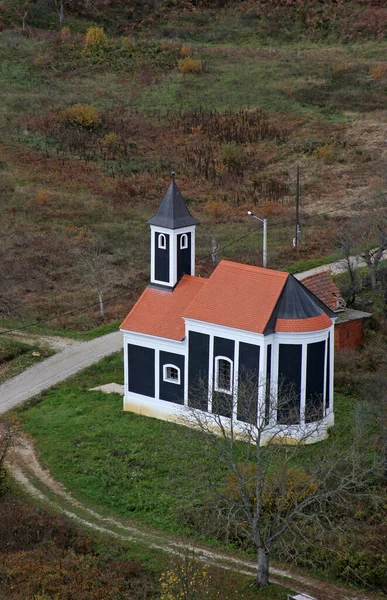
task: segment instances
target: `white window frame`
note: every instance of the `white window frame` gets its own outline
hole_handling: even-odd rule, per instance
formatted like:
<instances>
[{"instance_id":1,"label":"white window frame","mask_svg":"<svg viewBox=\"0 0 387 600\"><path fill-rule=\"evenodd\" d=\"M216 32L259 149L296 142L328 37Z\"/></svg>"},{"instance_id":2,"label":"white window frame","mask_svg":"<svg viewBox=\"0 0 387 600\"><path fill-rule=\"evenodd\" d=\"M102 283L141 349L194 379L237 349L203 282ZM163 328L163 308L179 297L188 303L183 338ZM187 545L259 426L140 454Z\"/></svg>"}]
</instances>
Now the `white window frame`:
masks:
<instances>
[{"instance_id":1,"label":"white window frame","mask_svg":"<svg viewBox=\"0 0 387 600\"><path fill-rule=\"evenodd\" d=\"M233 393L233 361L227 357L223 356L216 356L215 359L215 368L214 389L215 391L225 393L232 395ZM221 360L226 361L230 366L230 389L226 389L219 387L219 364Z\"/></svg>"},{"instance_id":2,"label":"white window frame","mask_svg":"<svg viewBox=\"0 0 387 600\"><path fill-rule=\"evenodd\" d=\"M158 248L161 249L165 249L167 248L166 235L162 233L161 232L158 236Z\"/></svg>"},{"instance_id":3,"label":"white window frame","mask_svg":"<svg viewBox=\"0 0 387 600\"><path fill-rule=\"evenodd\" d=\"M180 249L187 249L188 247L188 235L186 234L182 234L180 240Z\"/></svg>"},{"instance_id":4,"label":"white window frame","mask_svg":"<svg viewBox=\"0 0 387 600\"><path fill-rule=\"evenodd\" d=\"M173 364L166 364L164 365L163 366L163 381L168 383L172 383L178 385L180 385L181 379L181 375L180 368ZM178 375L177 379L168 377L168 368L172 368L176 370Z\"/></svg>"}]
</instances>

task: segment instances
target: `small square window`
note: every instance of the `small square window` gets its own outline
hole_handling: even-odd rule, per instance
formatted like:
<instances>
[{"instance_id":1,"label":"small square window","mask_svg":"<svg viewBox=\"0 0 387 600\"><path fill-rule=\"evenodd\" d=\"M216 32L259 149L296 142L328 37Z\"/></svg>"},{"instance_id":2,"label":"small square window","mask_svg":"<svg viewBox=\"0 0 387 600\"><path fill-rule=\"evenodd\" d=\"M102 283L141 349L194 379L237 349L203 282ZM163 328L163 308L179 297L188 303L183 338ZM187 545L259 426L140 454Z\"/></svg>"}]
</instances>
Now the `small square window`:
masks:
<instances>
[{"instance_id":1,"label":"small square window","mask_svg":"<svg viewBox=\"0 0 387 600\"><path fill-rule=\"evenodd\" d=\"M170 383L180 384L180 369L177 367L173 365L164 365L163 370L163 380Z\"/></svg>"}]
</instances>

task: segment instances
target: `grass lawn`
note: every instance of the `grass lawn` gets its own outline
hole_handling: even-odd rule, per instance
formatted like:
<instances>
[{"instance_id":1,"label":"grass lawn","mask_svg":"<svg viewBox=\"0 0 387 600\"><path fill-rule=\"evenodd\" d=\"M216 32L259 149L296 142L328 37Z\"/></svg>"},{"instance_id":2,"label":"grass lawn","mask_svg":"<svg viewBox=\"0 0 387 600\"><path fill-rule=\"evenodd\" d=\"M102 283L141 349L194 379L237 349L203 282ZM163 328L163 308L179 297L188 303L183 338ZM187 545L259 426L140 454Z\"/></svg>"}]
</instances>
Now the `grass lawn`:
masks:
<instances>
[{"instance_id":1,"label":"grass lawn","mask_svg":"<svg viewBox=\"0 0 387 600\"><path fill-rule=\"evenodd\" d=\"M0 383L2 383L8 379L17 375L30 366L36 364L54 353L52 350L35 345L26 344L12 339L6 339L0 335Z\"/></svg>"},{"instance_id":2,"label":"grass lawn","mask_svg":"<svg viewBox=\"0 0 387 600\"><path fill-rule=\"evenodd\" d=\"M219 460L219 455L204 449L203 441L197 432L182 426L122 411L122 399L119 395L88 391L93 387L111 382L122 383L123 379L122 353L107 358L36 398L17 410L22 426L34 439L42 461L57 480L61 481L74 496L89 506L97 508L99 512L133 519L158 530L187 536L194 540L219 545L218 531L211 508L213 492L208 480L221 490L228 480L227 466ZM344 554L338 543L329 538L332 549L329 553L324 544L313 543L299 565L330 575L342 580L360 583L356 574L348 580L347 562L353 559L353 570L360 568L363 549L361 538L367 534L376 546L366 563L368 571L372 563L381 581L378 549L380 542L382 515L375 511L377 505L364 499L360 501L364 506L355 515L351 506L337 513L338 531L357 531L359 537L349 538ZM356 400L354 388L346 385L348 366L341 365L341 377L344 393L335 395L335 426L327 440L302 447L292 463L296 469L325 458L332 444L334 449L346 451L352 442ZM274 460L282 460L268 448L263 448L264 456L275 470ZM240 461L246 460L243 443L239 442L235 447ZM221 532L222 539L233 541L232 532ZM367 581L367 570L362 570L361 581ZM301 552L309 547L301 545ZM369 437L375 433L369 430ZM366 460L370 458L367 449Z\"/></svg>"},{"instance_id":3,"label":"grass lawn","mask_svg":"<svg viewBox=\"0 0 387 600\"><path fill-rule=\"evenodd\" d=\"M225 480L227 469L211 455L203 455L200 436L186 427L122 411L122 398L118 395L87 391L92 387L110 382L123 383L122 356L118 354L108 358L34 400L19 410L23 427L35 438L43 461L58 479L85 501L127 517L134 517L151 526L177 533L196 534L182 519L185 509L204 502L209 491L202 482L209 478L216 483ZM351 416L351 399L343 398L337 412L340 424L334 436L344 445ZM302 456L306 461L311 453L324 452L325 443L303 448Z\"/></svg>"}]
</instances>

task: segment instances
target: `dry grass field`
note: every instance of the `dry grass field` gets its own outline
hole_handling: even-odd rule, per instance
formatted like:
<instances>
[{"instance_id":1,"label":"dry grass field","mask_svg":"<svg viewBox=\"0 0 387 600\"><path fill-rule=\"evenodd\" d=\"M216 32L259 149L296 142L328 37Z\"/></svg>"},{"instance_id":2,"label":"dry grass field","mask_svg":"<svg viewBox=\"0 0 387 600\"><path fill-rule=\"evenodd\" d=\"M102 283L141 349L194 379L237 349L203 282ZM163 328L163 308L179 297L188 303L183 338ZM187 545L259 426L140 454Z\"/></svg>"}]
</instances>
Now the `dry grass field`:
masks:
<instances>
[{"instance_id":1,"label":"dry grass field","mask_svg":"<svg viewBox=\"0 0 387 600\"><path fill-rule=\"evenodd\" d=\"M264 21L246 8L187 10L162 13L157 20L147 18L123 27L123 12L102 11L98 2L94 17L69 15L68 27L60 31L52 15L37 18L25 29L5 27L0 36L0 138L0 179L1 259L0 308L4 324L50 320L54 328L84 330L123 317L148 280L149 234L146 222L158 205L167 186L171 169L192 212L199 219L197 258L199 275L211 272L211 236L215 237L221 257L260 265L262 237L256 222L246 216L247 208L268 219L269 266L282 269L298 262L337 254L340 231L357 215L366 214L385 189L387 64L385 60L386 44L376 25L364 32L353 19L351 35L347 26L340 35L338 17L325 39L317 25L292 26L284 12L282 33L270 28L270 13ZM301 246L293 250L297 164L301 169ZM105 26L106 32L89 37L85 35L91 25ZM104 317L99 312L97 288L106 299Z\"/></svg>"}]
</instances>

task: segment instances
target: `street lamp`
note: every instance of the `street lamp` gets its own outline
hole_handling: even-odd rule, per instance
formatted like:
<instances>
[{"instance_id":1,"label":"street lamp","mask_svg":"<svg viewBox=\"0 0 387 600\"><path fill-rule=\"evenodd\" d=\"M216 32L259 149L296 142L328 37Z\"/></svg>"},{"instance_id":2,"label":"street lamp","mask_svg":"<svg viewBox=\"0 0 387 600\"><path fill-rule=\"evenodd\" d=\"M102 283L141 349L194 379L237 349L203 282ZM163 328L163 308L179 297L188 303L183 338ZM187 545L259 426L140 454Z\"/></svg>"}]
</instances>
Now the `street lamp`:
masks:
<instances>
[{"instance_id":1,"label":"street lamp","mask_svg":"<svg viewBox=\"0 0 387 600\"><path fill-rule=\"evenodd\" d=\"M267 219L262 219L256 216L252 211L248 210L247 213L250 216L263 223L263 267L266 268L267 266Z\"/></svg>"}]
</instances>

